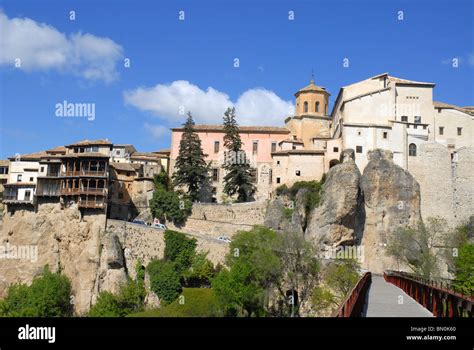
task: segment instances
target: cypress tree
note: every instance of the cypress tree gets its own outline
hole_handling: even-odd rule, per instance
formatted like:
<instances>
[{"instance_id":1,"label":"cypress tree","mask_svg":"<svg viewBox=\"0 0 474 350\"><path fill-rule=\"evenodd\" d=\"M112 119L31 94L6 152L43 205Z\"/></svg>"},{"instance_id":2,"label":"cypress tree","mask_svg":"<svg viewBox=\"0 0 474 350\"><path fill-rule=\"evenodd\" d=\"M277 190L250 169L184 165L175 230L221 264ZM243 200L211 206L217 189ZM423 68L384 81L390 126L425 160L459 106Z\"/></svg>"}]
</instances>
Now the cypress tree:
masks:
<instances>
[{"instance_id":1,"label":"cypress tree","mask_svg":"<svg viewBox=\"0 0 474 350\"><path fill-rule=\"evenodd\" d=\"M199 192L207 180L209 168L205 161L206 154L204 154L199 136L195 133L194 128L195 123L190 112L188 112L188 116L186 121L183 125L184 129L180 142L179 153L176 160L175 169L173 176L174 185L185 187L189 196L192 201L196 201L199 196Z\"/></svg>"},{"instance_id":2,"label":"cypress tree","mask_svg":"<svg viewBox=\"0 0 474 350\"><path fill-rule=\"evenodd\" d=\"M227 150L223 167L227 172L224 178L224 193L230 196L237 194L237 202L245 202L250 200L256 191L256 187L253 183L252 174L252 169L245 153L242 149L242 143L235 114L235 108L228 108L224 114L223 123L225 135L224 138L224 146Z\"/></svg>"}]
</instances>

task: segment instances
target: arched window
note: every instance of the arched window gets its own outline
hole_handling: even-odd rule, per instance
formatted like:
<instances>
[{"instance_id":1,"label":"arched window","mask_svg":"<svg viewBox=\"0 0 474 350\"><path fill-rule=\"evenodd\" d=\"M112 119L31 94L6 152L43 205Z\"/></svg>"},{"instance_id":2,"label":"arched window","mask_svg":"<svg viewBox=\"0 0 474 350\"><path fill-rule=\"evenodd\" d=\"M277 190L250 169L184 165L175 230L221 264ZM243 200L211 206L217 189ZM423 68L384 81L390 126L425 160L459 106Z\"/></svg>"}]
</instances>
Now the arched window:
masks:
<instances>
[{"instance_id":1,"label":"arched window","mask_svg":"<svg viewBox=\"0 0 474 350\"><path fill-rule=\"evenodd\" d=\"M308 111L308 103L306 100L304 103L304 113L307 113Z\"/></svg>"},{"instance_id":2,"label":"arched window","mask_svg":"<svg viewBox=\"0 0 474 350\"><path fill-rule=\"evenodd\" d=\"M319 108L320 102L316 102L315 105L315 112L319 112Z\"/></svg>"},{"instance_id":3,"label":"arched window","mask_svg":"<svg viewBox=\"0 0 474 350\"><path fill-rule=\"evenodd\" d=\"M409 146L409 156L413 156L413 157L417 155L417 148L415 144L413 143L412 142Z\"/></svg>"}]
</instances>

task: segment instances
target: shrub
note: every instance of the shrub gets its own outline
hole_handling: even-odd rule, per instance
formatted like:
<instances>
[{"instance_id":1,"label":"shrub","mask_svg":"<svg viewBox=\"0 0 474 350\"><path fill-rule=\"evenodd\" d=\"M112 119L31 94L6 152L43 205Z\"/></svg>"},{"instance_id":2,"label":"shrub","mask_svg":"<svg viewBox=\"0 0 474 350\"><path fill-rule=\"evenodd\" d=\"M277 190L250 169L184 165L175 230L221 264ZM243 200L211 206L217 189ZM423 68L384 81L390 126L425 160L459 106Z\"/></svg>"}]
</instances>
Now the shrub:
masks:
<instances>
[{"instance_id":1,"label":"shrub","mask_svg":"<svg viewBox=\"0 0 474 350\"><path fill-rule=\"evenodd\" d=\"M327 268L325 272L325 276L327 285L332 289L337 292L340 300L343 300L352 289L357 283L360 277L358 271L358 265L357 261L350 259L347 260L339 261L331 263Z\"/></svg>"},{"instance_id":2,"label":"shrub","mask_svg":"<svg viewBox=\"0 0 474 350\"><path fill-rule=\"evenodd\" d=\"M148 264L147 268L150 278L150 289L162 300L169 303L176 299L178 297L182 290L180 282L180 275L176 269L175 263L169 261L159 260L154 260Z\"/></svg>"},{"instance_id":3,"label":"shrub","mask_svg":"<svg viewBox=\"0 0 474 350\"><path fill-rule=\"evenodd\" d=\"M89 311L89 316L96 317L122 317L132 313L138 312L143 310L146 293L143 282L137 279L136 281L129 279L126 283L121 286L118 294L116 295L106 291L100 293L96 302Z\"/></svg>"},{"instance_id":4,"label":"shrub","mask_svg":"<svg viewBox=\"0 0 474 350\"><path fill-rule=\"evenodd\" d=\"M33 279L32 283L29 287L25 284L16 284L11 286L8 291L5 299L1 302L0 309L0 315L11 317L59 317L72 316L73 310L71 299L71 287L69 279L65 276L58 273L51 273L48 266L44 266L42 275Z\"/></svg>"},{"instance_id":5,"label":"shrub","mask_svg":"<svg viewBox=\"0 0 474 350\"><path fill-rule=\"evenodd\" d=\"M472 295L474 292L474 244L465 244L460 247L458 256L455 260L455 277L456 281L454 284L456 291L460 291L464 294L468 295Z\"/></svg>"},{"instance_id":6,"label":"shrub","mask_svg":"<svg viewBox=\"0 0 474 350\"><path fill-rule=\"evenodd\" d=\"M164 234L165 242L164 258L165 260L174 262L177 270L180 273L191 267L192 262L194 257L196 253L196 239L192 238L192 239L186 237L186 235L180 232L170 230L166 230Z\"/></svg>"}]
</instances>

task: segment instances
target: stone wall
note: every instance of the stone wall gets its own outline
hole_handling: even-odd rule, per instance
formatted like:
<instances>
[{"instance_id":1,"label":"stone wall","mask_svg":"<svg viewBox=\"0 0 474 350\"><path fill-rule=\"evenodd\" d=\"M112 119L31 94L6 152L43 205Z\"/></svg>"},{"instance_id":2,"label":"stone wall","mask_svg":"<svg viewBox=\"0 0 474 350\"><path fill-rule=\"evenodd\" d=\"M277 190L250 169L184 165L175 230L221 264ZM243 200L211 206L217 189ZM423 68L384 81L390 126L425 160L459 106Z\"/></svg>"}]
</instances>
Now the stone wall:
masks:
<instances>
[{"instance_id":1,"label":"stone wall","mask_svg":"<svg viewBox=\"0 0 474 350\"><path fill-rule=\"evenodd\" d=\"M452 226L465 222L474 212L474 148L470 147L464 147L454 151L452 156L449 149L445 146L438 143L423 143L418 146L417 151L417 156L408 158L408 170L420 184L421 198L421 214L424 221L429 217L438 216L444 218Z\"/></svg>"},{"instance_id":2,"label":"stone wall","mask_svg":"<svg viewBox=\"0 0 474 350\"><path fill-rule=\"evenodd\" d=\"M231 237L239 231L251 229L255 225L263 225L264 223L267 202L250 202L248 203L222 204L206 203L194 203L191 216L187 220L185 226L181 227L177 227L170 223L166 225L170 228L190 233L197 233L211 237L226 236Z\"/></svg>"}]
</instances>

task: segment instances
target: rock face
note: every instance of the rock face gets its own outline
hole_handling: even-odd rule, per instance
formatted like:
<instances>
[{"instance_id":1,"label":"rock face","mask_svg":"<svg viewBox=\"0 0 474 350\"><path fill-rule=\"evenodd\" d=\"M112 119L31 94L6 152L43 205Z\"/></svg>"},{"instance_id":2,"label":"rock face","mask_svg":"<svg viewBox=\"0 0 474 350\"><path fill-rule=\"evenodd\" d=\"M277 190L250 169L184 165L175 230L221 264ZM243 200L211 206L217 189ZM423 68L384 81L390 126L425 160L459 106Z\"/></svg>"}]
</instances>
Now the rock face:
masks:
<instances>
[{"instance_id":1,"label":"rock face","mask_svg":"<svg viewBox=\"0 0 474 350\"><path fill-rule=\"evenodd\" d=\"M304 198L307 192L306 188L298 191L293 202L286 196L279 197L269 203L267 209L264 222L265 226L274 230L283 232L303 234L303 229L305 218Z\"/></svg>"},{"instance_id":2,"label":"rock face","mask_svg":"<svg viewBox=\"0 0 474 350\"><path fill-rule=\"evenodd\" d=\"M50 270L54 272L60 270L70 278L74 295L74 307L76 312L80 314L86 312L89 308L95 292L94 289L99 262L99 254L100 236L103 232L105 227L105 215L93 215L82 218L79 210L74 206L62 209L59 203L55 204L42 204L37 213L24 210L18 210L13 214L5 213L2 222L2 230L0 234L0 244L4 247L29 247L37 252L36 259L0 259L0 297L3 297L9 285L16 282L30 283L34 277L40 274L45 265L49 265Z\"/></svg>"},{"instance_id":3,"label":"rock face","mask_svg":"<svg viewBox=\"0 0 474 350\"><path fill-rule=\"evenodd\" d=\"M363 225L363 212L361 212L361 194L359 188L360 172L354 161L354 154L353 150L344 150L341 156L343 162L335 166L330 169L327 175L326 181L323 186L323 193L320 205L311 212L308 226L305 232L308 239L318 245L334 246L353 244L357 242L360 237L361 231L360 227Z\"/></svg>"},{"instance_id":4,"label":"rock face","mask_svg":"<svg viewBox=\"0 0 474 350\"><path fill-rule=\"evenodd\" d=\"M420 209L420 186L410 173L404 170L393 162L393 156L392 152L380 150L373 150L368 153L369 162L365 169L361 178L360 185L364 198L364 204L366 217L363 238L361 242L365 252L364 267L373 272L380 273L389 268L393 268L397 266L395 262L386 256L385 249L389 237L394 234L396 228L414 225L421 220Z\"/></svg>"}]
</instances>

